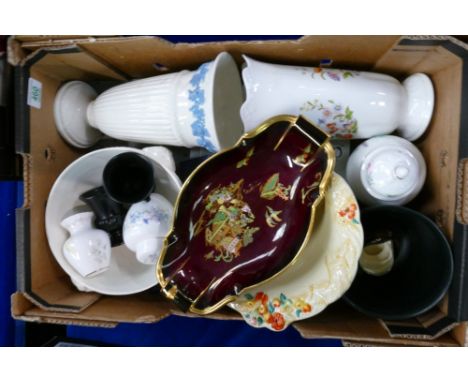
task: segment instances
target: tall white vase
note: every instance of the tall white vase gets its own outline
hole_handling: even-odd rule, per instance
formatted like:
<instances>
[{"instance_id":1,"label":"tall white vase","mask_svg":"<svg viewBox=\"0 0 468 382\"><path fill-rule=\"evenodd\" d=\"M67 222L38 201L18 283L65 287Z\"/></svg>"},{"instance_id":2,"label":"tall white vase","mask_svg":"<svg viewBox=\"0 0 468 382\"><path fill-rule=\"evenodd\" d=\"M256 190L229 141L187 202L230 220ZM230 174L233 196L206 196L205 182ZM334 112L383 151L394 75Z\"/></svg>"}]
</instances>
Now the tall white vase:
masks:
<instances>
[{"instance_id":1,"label":"tall white vase","mask_svg":"<svg viewBox=\"0 0 468 382\"><path fill-rule=\"evenodd\" d=\"M348 139L363 138L392 133L396 128L399 135L409 140L415 140L423 134L431 119L434 103L434 92L432 84L427 74L418 73L410 76L402 84L391 76L370 72L280 65L261 62L245 56L246 66L242 72L246 93L246 101L241 108L241 115L246 131L253 129L269 117L280 114L302 114L335 138Z\"/></svg>"},{"instance_id":2,"label":"tall white vase","mask_svg":"<svg viewBox=\"0 0 468 382\"><path fill-rule=\"evenodd\" d=\"M223 52L218 55L215 60L202 65L195 71L182 71L129 82L112 88L96 97L96 92L86 83L79 81L73 81L62 86L56 96L54 110L56 125L63 138L73 145L79 147L90 147L100 138L100 132L117 139L152 144L160 144L190 147L200 146L210 151L216 151L233 145L243 133L243 128L239 113L240 107L244 99L241 78L234 60L228 53Z\"/></svg>"}]
</instances>

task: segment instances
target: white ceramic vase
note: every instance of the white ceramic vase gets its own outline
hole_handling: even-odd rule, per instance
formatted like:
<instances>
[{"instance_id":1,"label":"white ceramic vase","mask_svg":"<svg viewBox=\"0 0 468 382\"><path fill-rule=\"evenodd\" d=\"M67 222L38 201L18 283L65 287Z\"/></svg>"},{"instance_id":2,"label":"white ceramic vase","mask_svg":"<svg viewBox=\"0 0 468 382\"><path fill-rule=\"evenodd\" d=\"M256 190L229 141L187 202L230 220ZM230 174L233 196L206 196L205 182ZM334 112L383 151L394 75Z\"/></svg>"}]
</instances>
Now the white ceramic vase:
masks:
<instances>
[{"instance_id":1,"label":"white ceramic vase","mask_svg":"<svg viewBox=\"0 0 468 382\"><path fill-rule=\"evenodd\" d=\"M127 213L123 227L123 236L125 245L136 254L137 260L144 264L156 264L162 248L164 239L169 231L172 219L173 207L171 203L160 194L153 193L148 201L144 201L133 204Z\"/></svg>"},{"instance_id":2,"label":"white ceramic vase","mask_svg":"<svg viewBox=\"0 0 468 382\"><path fill-rule=\"evenodd\" d=\"M423 157L419 150L410 142L402 138L394 136L383 136L372 138L360 144L353 152L349 158L346 170L346 177L355 194L360 201L368 205L386 204L391 205L403 205L411 201L421 190L424 184L426 176L426 165Z\"/></svg>"},{"instance_id":3,"label":"white ceramic vase","mask_svg":"<svg viewBox=\"0 0 468 382\"><path fill-rule=\"evenodd\" d=\"M196 71L182 71L133 81L113 87L98 96L91 86L81 81L74 81L67 83L60 88L55 99L54 113L57 129L64 139L74 146L83 148L92 146L98 140L102 133L121 140L145 143L192 147L200 146L210 151L216 151L233 145L243 133L243 128L239 110L244 98L241 80L236 63L228 53L223 52L218 55L215 60L201 65Z\"/></svg>"},{"instance_id":4,"label":"white ceramic vase","mask_svg":"<svg viewBox=\"0 0 468 382\"><path fill-rule=\"evenodd\" d=\"M94 217L94 213L86 211L74 214L62 220L61 225L64 228L70 233L70 237L66 240L63 246L63 255L71 266L83 277L88 278L93 277L104 272L109 269L111 258L111 246L108 234L102 230L95 229L92 224Z\"/></svg>"},{"instance_id":5,"label":"white ceramic vase","mask_svg":"<svg viewBox=\"0 0 468 382\"><path fill-rule=\"evenodd\" d=\"M402 84L391 76L376 73L345 70L281 65L264 63L245 56L246 65L242 72L246 93L246 100L241 109L241 115L246 131L253 129L269 117L280 114L303 115L333 137L344 139L363 138L392 133L396 128L399 135L409 140L415 140L423 134L431 119L434 103L434 92L432 84L428 76L421 73L411 75Z\"/></svg>"}]
</instances>

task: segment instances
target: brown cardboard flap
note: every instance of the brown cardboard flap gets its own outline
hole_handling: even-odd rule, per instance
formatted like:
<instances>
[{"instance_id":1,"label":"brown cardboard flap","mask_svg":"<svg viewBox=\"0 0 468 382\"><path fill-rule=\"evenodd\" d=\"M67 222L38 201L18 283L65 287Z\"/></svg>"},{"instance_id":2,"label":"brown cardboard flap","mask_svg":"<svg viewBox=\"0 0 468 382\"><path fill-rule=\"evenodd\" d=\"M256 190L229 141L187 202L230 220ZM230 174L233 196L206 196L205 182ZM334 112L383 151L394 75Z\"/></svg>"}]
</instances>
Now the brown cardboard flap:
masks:
<instances>
[{"instance_id":1,"label":"brown cardboard flap","mask_svg":"<svg viewBox=\"0 0 468 382\"><path fill-rule=\"evenodd\" d=\"M68 319L70 318L59 318L48 316L30 316L20 315L18 316L13 316L15 319L27 322L40 323L52 324L61 325L72 325L92 327L112 328L116 327L119 323L110 322L87 320L82 320L78 318Z\"/></svg>"},{"instance_id":2,"label":"brown cardboard flap","mask_svg":"<svg viewBox=\"0 0 468 382\"><path fill-rule=\"evenodd\" d=\"M450 334L458 344L460 346L468 346L468 332L467 330L468 324L467 322L463 322L451 330Z\"/></svg>"},{"instance_id":3,"label":"brown cardboard flap","mask_svg":"<svg viewBox=\"0 0 468 382\"><path fill-rule=\"evenodd\" d=\"M30 193L31 185L31 181L30 177L31 171L31 158L29 154L21 153L23 166L22 179L23 177L23 202L21 208L26 209L30 208L31 200Z\"/></svg>"},{"instance_id":4,"label":"brown cardboard flap","mask_svg":"<svg viewBox=\"0 0 468 382\"><path fill-rule=\"evenodd\" d=\"M85 322L100 322L105 324L106 322L117 323L121 322L140 323L151 323L156 322L171 314L171 303L162 297L152 295L148 293L143 293L135 295L116 297L104 296L95 303L83 311L79 313L52 311L47 311L35 306L28 309L21 314L21 317L35 317L41 320L51 319L69 322L74 322L78 320L85 324Z\"/></svg>"},{"instance_id":5,"label":"brown cardboard flap","mask_svg":"<svg viewBox=\"0 0 468 382\"><path fill-rule=\"evenodd\" d=\"M415 344L413 343L408 343L399 341L398 343L384 343L372 342L353 340L343 340L342 343L344 347L404 347L402 346L409 347L424 346L426 347L435 346L435 345L429 342ZM452 344L446 343L438 345L437 346L452 347L459 346L455 343Z\"/></svg>"},{"instance_id":6,"label":"brown cardboard flap","mask_svg":"<svg viewBox=\"0 0 468 382\"><path fill-rule=\"evenodd\" d=\"M460 224L468 225L468 157L460 161L458 169L458 174L457 185L458 183L457 192L457 200L456 217Z\"/></svg>"},{"instance_id":7,"label":"brown cardboard flap","mask_svg":"<svg viewBox=\"0 0 468 382\"><path fill-rule=\"evenodd\" d=\"M81 39L86 38L92 36L74 35L16 35L15 39L24 43L31 42L41 42L44 44L50 44L56 40L63 40L68 41L66 40Z\"/></svg>"},{"instance_id":8,"label":"brown cardboard flap","mask_svg":"<svg viewBox=\"0 0 468 382\"><path fill-rule=\"evenodd\" d=\"M412 319L401 321L382 321L382 324L392 338L397 338L429 340L437 339L454 328L459 325L456 321L448 317L447 317L445 313L437 307L435 307L424 314Z\"/></svg>"},{"instance_id":9,"label":"brown cardboard flap","mask_svg":"<svg viewBox=\"0 0 468 382\"><path fill-rule=\"evenodd\" d=\"M64 275L63 277L57 279L52 282L35 289L31 299L36 305L45 310L64 311L69 311L78 312L82 311L95 302L101 297L98 293L89 293L77 292L76 288L71 283L68 276ZM47 300L45 304L44 302L33 296L47 296Z\"/></svg>"},{"instance_id":10,"label":"brown cardboard flap","mask_svg":"<svg viewBox=\"0 0 468 382\"><path fill-rule=\"evenodd\" d=\"M462 63L461 62L441 70L431 75L435 90L436 104L432 121L422 140L416 143L426 160L427 170L426 182L422 192L415 202L419 210L435 220L438 225L451 241L454 239L455 202L454 197L457 187L457 179L458 149L459 145L461 104L452 100L461 98Z\"/></svg>"},{"instance_id":11,"label":"brown cardboard flap","mask_svg":"<svg viewBox=\"0 0 468 382\"><path fill-rule=\"evenodd\" d=\"M33 307L33 303L28 299L24 296L24 294L19 292L15 292L15 293L11 295L11 313L13 317L19 316L23 314L24 312Z\"/></svg>"},{"instance_id":12,"label":"brown cardboard flap","mask_svg":"<svg viewBox=\"0 0 468 382\"><path fill-rule=\"evenodd\" d=\"M21 43L20 41L15 39L15 38L10 37L8 40L7 47L7 59L9 64L14 66L19 65L22 60L27 56L27 52L22 48Z\"/></svg>"},{"instance_id":13,"label":"brown cardboard flap","mask_svg":"<svg viewBox=\"0 0 468 382\"><path fill-rule=\"evenodd\" d=\"M196 44L172 44L162 39L154 37L120 38L109 38L97 39L91 42L80 42L78 45L131 76L138 78L162 73L154 65L162 66L171 71L194 68L204 62L212 60L219 52L228 51L240 62L241 53L253 56L261 60L282 63L302 65L318 64L323 59L333 59L333 65L338 67L369 68L392 46L399 40L399 36L366 36L366 40L359 36L307 36L298 40L290 41L259 41L241 42L237 41Z\"/></svg>"},{"instance_id":14,"label":"brown cardboard flap","mask_svg":"<svg viewBox=\"0 0 468 382\"><path fill-rule=\"evenodd\" d=\"M21 315L27 310L33 307L38 307L44 311L70 312L79 313L85 309L100 298L100 295L93 293L77 293L74 291L68 291L71 293L64 294L66 290L65 288L58 293L55 291L51 293L47 289L36 292L29 292L17 293L12 296L12 313L14 316ZM48 296L47 301L42 298L43 295ZM28 305L24 304L24 300L28 302Z\"/></svg>"},{"instance_id":15,"label":"brown cardboard flap","mask_svg":"<svg viewBox=\"0 0 468 382\"><path fill-rule=\"evenodd\" d=\"M325 309L322 313L312 318L294 323L293 325L305 338L322 337L330 334L330 328L334 327L334 336L337 338L356 338L360 333L365 332L367 337L374 339L389 338L388 334L383 327L378 321L359 313L340 300Z\"/></svg>"},{"instance_id":16,"label":"brown cardboard flap","mask_svg":"<svg viewBox=\"0 0 468 382\"><path fill-rule=\"evenodd\" d=\"M81 66L88 68L80 78L98 77L107 78L122 78L87 54L80 52L65 53L61 55L40 53L32 59L32 68L23 67L19 72L19 84L26 85L30 76L42 84L41 108L34 108L26 105L27 89L17 89L18 113L24 116L17 121L16 132L21 139L17 139L16 147L23 157L24 169L24 199L23 208L17 210L16 216L17 234L17 264L18 284L27 297L38 306L44 309L79 312L100 298L97 294L82 293L78 292L55 260L49 249L44 223L45 209L50 189L58 176L68 164L86 151L68 146L56 130L53 114L53 105L56 93L63 80L69 75L74 76Z\"/></svg>"},{"instance_id":17,"label":"brown cardboard flap","mask_svg":"<svg viewBox=\"0 0 468 382\"><path fill-rule=\"evenodd\" d=\"M386 73L390 73L398 77L403 75L406 76L411 73L422 72L428 74L432 74L444 69L461 61L457 56L451 53L441 46L428 44L429 45L419 45L405 44L405 42L412 42L413 40L403 39L399 45L395 45L392 49L388 50L378 61L373 68L373 70ZM442 44L442 39L439 44Z\"/></svg>"},{"instance_id":18,"label":"brown cardboard flap","mask_svg":"<svg viewBox=\"0 0 468 382\"><path fill-rule=\"evenodd\" d=\"M73 80L81 80L85 81L95 79L106 79L125 80L129 78L114 69L107 63L102 62L101 60L86 52L79 51L72 46L69 53L63 55L63 50L60 50L61 54L52 54L59 49L51 49L35 53L42 56L35 65L35 69L47 74L51 77L55 78L60 81Z\"/></svg>"},{"instance_id":19,"label":"brown cardboard flap","mask_svg":"<svg viewBox=\"0 0 468 382\"><path fill-rule=\"evenodd\" d=\"M457 346L457 342L448 334L444 334L435 340L431 341L415 338L392 338L380 321L370 318L356 311L344 303L340 301L329 307L319 315L303 321L299 321L293 324L294 328L305 338L335 338L368 343L387 344L398 344L420 346L426 346L430 345L439 346Z\"/></svg>"},{"instance_id":20,"label":"brown cardboard flap","mask_svg":"<svg viewBox=\"0 0 468 382\"><path fill-rule=\"evenodd\" d=\"M30 73L31 77L43 83L42 109L30 108L29 143L29 153L31 160L29 189L24 192L29 193L31 201L29 213L30 227L35 227L30 234L30 252L24 255L29 257L29 270L25 270L30 273L30 292L35 291L46 285L51 285L54 281L62 278L65 274L54 258L48 245L44 224L46 203L53 184L58 176L66 166L84 152L68 145L64 141L59 135L55 126L53 115L53 104L56 92L60 85L60 81L46 76L40 71L33 67ZM67 292L72 286L68 280Z\"/></svg>"}]
</instances>

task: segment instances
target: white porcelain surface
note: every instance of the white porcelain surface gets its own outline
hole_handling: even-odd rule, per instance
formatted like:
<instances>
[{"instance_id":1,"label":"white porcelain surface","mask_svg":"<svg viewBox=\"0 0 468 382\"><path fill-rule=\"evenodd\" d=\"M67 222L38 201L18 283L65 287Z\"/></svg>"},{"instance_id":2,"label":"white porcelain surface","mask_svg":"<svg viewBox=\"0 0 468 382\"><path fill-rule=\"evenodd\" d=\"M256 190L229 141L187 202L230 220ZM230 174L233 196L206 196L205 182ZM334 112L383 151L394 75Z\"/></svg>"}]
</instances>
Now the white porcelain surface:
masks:
<instances>
[{"instance_id":1,"label":"white porcelain surface","mask_svg":"<svg viewBox=\"0 0 468 382\"><path fill-rule=\"evenodd\" d=\"M324 203L324 208L318 211L317 223L312 236L303 253L295 263L278 276L266 283L243 294L228 306L240 312L246 322L255 327L264 327L276 331L284 330L288 325L295 321L305 319L316 315L323 311L327 306L341 297L350 286L355 276L363 246L363 232L360 220L360 214L358 205L352 191L343 178L334 173L329 191L326 195Z\"/></svg>"},{"instance_id":2,"label":"white porcelain surface","mask_svg":"<svg viewBox=\"0 0 468 382\"><path fill-rule=\"evenodd\" d=\"M247 98L241 109L241 115L246 131L253 129L269 117L280 114L303 115L334 137L343 139L364 138L390 133L398 128L398 132L406 138L414 140L421 136L429 124L434 104L434 93L431 81L425 74L414 74L404 81L403 85L393 77L383 74L345 70L280 65L261 62L245 56L246 66L242 72Z\"/></svg>"},{"instance_id":3,"label":"white porcelain surface","mask_svg":"<svg viewBox=\"0 0 468 382\"><path fill-rule=\"evenodd\" d=\"M202 65L195 71L182 71L133 81L113 87L102 93L85 107L83 101L79 104L83 115L74 115L82 126L87 121L86 131L92 126L109 136L122 140L153 144L160 144L191 147L199 146L211 151L215 151L232 146L244 132L239 112L243 99L242 82L235 62L228 53L223 52L218 55L215 60ZM64 92L67 84L58 92L61 102L56 102L56 115L68 115L70 109L74 110L77 97ZM64 130L60 119L55 118L59 131ZM76 145L76 140L68 139L64 136L69 142Z\"/></svg>"},{"instance_id":4,"label":"white porcelain surface","mask_svg":"<svg viewBox=\"0 0 468 382\"><path fill-rule=\"evenodd\" d=\"M111 295L126 295L140 292L158 284L154 269L139 262L131 251L124 245L112 248L111 262L109 270L91 279L83 278L66 260L62 253L62 247L68 236L66 230L60 226L64 211L68 211L81 204L78 196L85 191L98 186L102 184L102 171L109 160L116 155L129 151L145 153L137 149L125 147L114 147L93 151L79 158L68 166L60 175L55 182L50 192L46 208L45 218L47 239L53 255L64 271L82 287L99 293ZM153 160L153 165L157 192L164 196L170 203L174 204L181 187L181 182L175 174Z\"/></svg>"},{"instance_id":5,"label":"white porcelain surface","mask_svg":"<svg viewBox=\"0 0 468 382\"><path fill-rule=\"evenodd\" d=\"M109 269L111 252L110 239L106 232L94 228L92 224L94 217L93 212L81 212L65 218L60 225L69 232L70 236L65 242L63 246L63 255L71 266L83 277L93 277L106 271Z\"/></svg>"},{"instance_id":6,"label":"white porcelain surface","mask_svg":"<svg viewBox=\"0 0 468 382\"><path fill-rule=\"evenodd\" d=\"M86 111L89 103L96 98L97 92L89 85L81 81L71 81L62 86L59 90L55 98L54 105L54 113L55 123L60 134L69 144L81 148L86 148L91 146L97 142L102 135L100 131L91 127L86 120Z\"/></svg>"},{"instance_id":7,"label":"white porcelain surface","mask_svg":"<svg viewBox=\"0 0 468 382\"><path fill-rule=\"evenodd\" d=\"M126 215L123 227L123 237L125 245L136 254L137 260L145 264L156 264L160 254L165 236L169 231L171 223L173 210L173 205L165 198L159 194L153 193L148 201L142 201L131 206Z\"/></svg>"},{"instance_id":8,"label":"white porcelain surface","mask_svg":"<svg viewBox=\"0 0 468 382\"><path fill-rule=\"evenodd\" d=\"M144 153L158 163L161 164L174 173L176 171L176 167L174 159L172 154L170 150L165 147L161 146L149 146L151 147L146 147L142 149Z\"/></svg>"},{"instance_id":9,"label":"white porcelain surface","mask_svg":"<svg viewBox=\"0 0 468 382\"><path fill-rule=\"evenodd\" d=\"M353 152L348 161L346 172L346 177L357 197L362 202L369 205L383 204L400 205L408 203L420 192L424 184L426 176L426 165L423 157L419 150L410 142L402 138L394 136L373 137L359 145Z\"/></svg>"}]
</instances>

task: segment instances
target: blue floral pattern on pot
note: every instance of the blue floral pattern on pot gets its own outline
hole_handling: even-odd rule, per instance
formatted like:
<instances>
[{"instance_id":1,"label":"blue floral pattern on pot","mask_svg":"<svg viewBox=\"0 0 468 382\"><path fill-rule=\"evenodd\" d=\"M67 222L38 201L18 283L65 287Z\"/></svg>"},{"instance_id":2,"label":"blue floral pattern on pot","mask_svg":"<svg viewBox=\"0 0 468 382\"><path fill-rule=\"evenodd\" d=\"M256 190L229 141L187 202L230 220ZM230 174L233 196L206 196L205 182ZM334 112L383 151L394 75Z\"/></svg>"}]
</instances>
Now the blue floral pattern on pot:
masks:
<instances>
[{"instance_id":1,"label":"blue floral pattern on pot","mask_svg":"<svg viewBox=\"0 0 468 382\"><path fill-rule=\"evenodd\" d=\"M210 134L206 126L206 120L204 107L205 103L205 92L202 83L205 81L206 75L210 67L211 63L206 63L201 65L191 78L190 83L193 87L189 91L189 100L194 104L189 108L194 118L194 120L191 125L193 135L197 138L196 141L198 145L212 152L217 152L216 148L210 139Z\"/></svg>"},{"instance_id":2,"label":"blue floral pattern on pot","mask_svg":"<svg viewBox=\"0 0 468 382\"><path fill-rule=\"evenodd\" d=\"M148 209L137 211L132 212L129 217L129 223L132 224L142 224L140 223L149 224L152 222L159 222L164 225L168 225L169 217L168 213L162 210L154 208L148 208Z\"/></svg>"}]
</instances>

